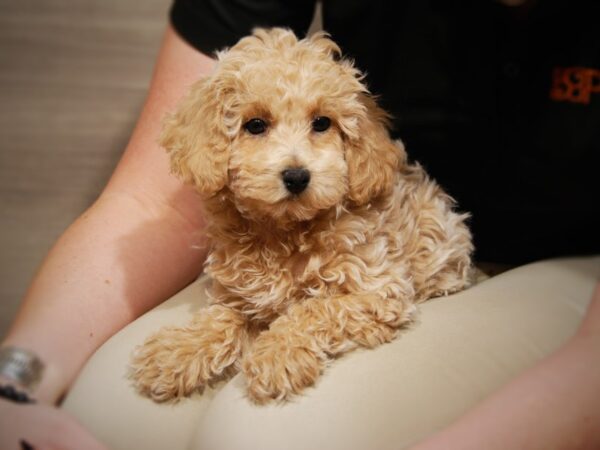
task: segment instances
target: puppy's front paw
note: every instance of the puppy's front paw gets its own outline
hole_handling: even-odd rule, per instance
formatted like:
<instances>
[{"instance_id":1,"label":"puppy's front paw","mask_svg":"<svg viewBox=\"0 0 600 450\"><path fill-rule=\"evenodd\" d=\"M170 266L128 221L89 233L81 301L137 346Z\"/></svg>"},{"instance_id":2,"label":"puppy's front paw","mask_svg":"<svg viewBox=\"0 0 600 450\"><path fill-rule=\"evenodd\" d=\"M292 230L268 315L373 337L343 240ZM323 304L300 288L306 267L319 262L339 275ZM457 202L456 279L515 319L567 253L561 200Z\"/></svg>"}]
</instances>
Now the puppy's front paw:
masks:
<instances>
[{"instance_id":1,"label":"puppy's front paw","mask_svg":"<svg viewBox=\"0 0 600 450\"><path fill-rule=\"evenodd\" d=\"M199 373L193 374L185 368L192 364L192 359L196 360L199 365L201 359L197 348L193 348L193 354L189 349L182 349L182 343L189 339L185 335L185 330L177 328L164 328L149 338L139 347L135 350L130 367L130 376L138 392L150 397L156 401L162 402L190 394L201 385L203 381Z\"/></svg>"},{"instance_id":2,"label":"puppy's front paw","mask_svg":"<svg viewBox=\"0 0 600 450\"><path fill-rule=\"evenodd\" d=\"M321 372L324 364L324 355L317 347L313 339L307 335L284 335L267 331L261 334L254 343L252 349L244 358L242 369L247 379L247 390L249 398L256 403L263 404L273 400L286 400L299 393L305 388L314 384Z\"/></svg>"},{"instance_id":3,"label":"puppy's front paw","mask_svg":"<svg viewBox=\"0 0 600 450\"><path fill-rule=\"evenodd\" d=\"M217 336L212 336L208 333L199 335L191 330L183 328L164 328L149 338L142 346L138 347L134 353L130 369L130 376L138 392L150 397L158 402L162 402L189 395L195 391L200 390L213 378L221 375L232 366L239 355L240 349L240 344L232 340L227 341Z\"/></svg>"},{"instance_id":4,"label":"puppy's front paw","mask_svg":"<svg viewBox=\"0 0 600 450\"><path fill-rule=\"evenodd\" d=\"M410 321L412 315L417 308L413 305L406 305L399 301L365 298L361 307L357 312L351 311L347 319L347 331L348 337L362 347L372 348L391 341L397 336L400 327L404 325Z\"/></svg>"}]
</instances>

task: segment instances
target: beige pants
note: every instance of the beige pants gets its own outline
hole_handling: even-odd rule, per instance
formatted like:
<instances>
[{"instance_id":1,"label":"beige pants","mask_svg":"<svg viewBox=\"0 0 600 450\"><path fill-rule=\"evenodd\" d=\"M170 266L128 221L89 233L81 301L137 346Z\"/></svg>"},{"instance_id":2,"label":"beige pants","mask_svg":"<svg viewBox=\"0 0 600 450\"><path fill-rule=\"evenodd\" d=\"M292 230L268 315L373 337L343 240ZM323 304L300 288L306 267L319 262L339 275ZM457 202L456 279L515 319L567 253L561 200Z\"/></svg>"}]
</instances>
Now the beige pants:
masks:
<instances>
[{"instance_id":1,"label":"beige pants","mask_svg":"<svg viewBox=\"0 0 600 450\"><path fill-rule=\"evenodd\" d=\"M125 376L130 354L152 332L167 324L186 324L192 313L202 307L207 280L202 278L171 299L131 324L106 343L90 360L64 403L64 407L113 449L175 450L181 449L230 450L366 450L401 449L443 427L514 376L556 349L574 333L585 311L600 272L600 257L545 261L518 268L482 282L464 292L449 297L432 300L422 305L416 322L393 342L372 350L356 351L334 361L315 386L291 403L256 407L244 397L244 378L239 375L215 388L175 404L157 404L136 394Z\"/></svg>"}]
</instances>

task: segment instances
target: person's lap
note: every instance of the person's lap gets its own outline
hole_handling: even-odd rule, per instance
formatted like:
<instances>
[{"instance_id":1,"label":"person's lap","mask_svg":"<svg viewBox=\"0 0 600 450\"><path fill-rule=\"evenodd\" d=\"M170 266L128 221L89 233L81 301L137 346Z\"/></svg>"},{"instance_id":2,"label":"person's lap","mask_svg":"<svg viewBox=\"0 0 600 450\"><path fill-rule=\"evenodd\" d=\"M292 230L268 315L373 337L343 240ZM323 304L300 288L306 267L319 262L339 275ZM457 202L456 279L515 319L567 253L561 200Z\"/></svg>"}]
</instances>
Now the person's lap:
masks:
<instances>
[{"instance_id":1,"label":"person's lap","mask_svg":"<svg viewBox=\"0 0 600 450\"><path fill-rule=\"evenodd\" d=\"M204 290L209 282L204 278L128 326L110 340L91 358L62 405L112 448L241 450L262 449L395 449L402 448L441 428L520 372L556 349L574 333L583 315L600 272L600 257L546 261L512 270L483 282L461 293L423 303L416 321L393 342L372 350L355 351L332 362L316 385L290 403L255 406L244 397L244 379L239 374L229 381L176 404L157 404L136 394L126 377L127 363L134 347L142 343L145 337L165 324L184 325L204 304Z\"/></svg>"}]
</instances>

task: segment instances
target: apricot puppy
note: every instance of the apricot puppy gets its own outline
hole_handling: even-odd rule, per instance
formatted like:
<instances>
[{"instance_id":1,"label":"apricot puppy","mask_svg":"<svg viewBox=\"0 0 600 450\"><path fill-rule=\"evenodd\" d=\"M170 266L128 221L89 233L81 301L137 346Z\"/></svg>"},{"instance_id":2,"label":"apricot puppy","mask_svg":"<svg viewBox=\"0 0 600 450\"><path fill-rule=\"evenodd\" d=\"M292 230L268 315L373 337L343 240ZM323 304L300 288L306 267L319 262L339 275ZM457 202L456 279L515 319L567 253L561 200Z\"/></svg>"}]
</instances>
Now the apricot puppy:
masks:
<instances>
[{"instance_id":1,"label":"apricot puppy","mask_svg":"<svg viewBox=\"0 0 600 450\"><path fill-rule=\"evenodd\" d=\"M329 359L357 347L374 347L394 339L400 327L408 321L416 303L462 289L467 283L472 246L464 215L453 213L453 201L416 165L408 165L403 145L389 138L386 113L378 107L362 82L362 75L349 60L340 59L340 49L323 33L299 41L290 30L261 28L219 56L215 72L195 84L176 112L167 120L161 140L170 155L172 171L197 189L205 207L211 246L205 269L212 279L211 306L199 313L186 328L165 328L149 338L134 354L131 375L138 390L160 402L192 393L214 380L242 370L246 378L248 397L257 403L286 399L314 384Z\"/></svg>"}]
</instances>

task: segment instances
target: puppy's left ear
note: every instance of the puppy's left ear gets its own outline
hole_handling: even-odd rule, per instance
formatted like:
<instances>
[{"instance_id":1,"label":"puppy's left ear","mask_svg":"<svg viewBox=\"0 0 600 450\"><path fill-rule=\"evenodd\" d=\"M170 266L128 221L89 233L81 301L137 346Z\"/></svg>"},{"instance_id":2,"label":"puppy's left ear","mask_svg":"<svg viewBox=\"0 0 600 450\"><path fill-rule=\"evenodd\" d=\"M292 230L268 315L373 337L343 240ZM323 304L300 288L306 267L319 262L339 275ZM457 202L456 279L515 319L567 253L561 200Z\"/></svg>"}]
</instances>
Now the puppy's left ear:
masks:
<instances>
[{"instance_id":1,"label":"puppy's left ear","mask_svg":"<svg viewBox=\"0 0 600 450\"><path fill-rule=\"evenodd\" d=\"M346 158L348 167L349 198L360 206L381 195L391 192L398 175L400 166L406 162L406 155L404 147L400 141L395 142L391 140L388 130L388 115L378 106L370 95L363 93L359 96L364 107L363 114L360 114L351 130L347 130Z\"/></svg>"},{"instance_id":2,"label":"puppy's left ear","mask_svg":"<svg viewBox=\"0 0 600 450\"><path fill-rule=\"evenodd\" d=\"M160 143L167 151L170 157L171 171L185 182L194 185L200 193L206 196L214 195L226 185L230 140L226 133L223 117L223 102L225 95L213 76L202 79L194 84L175 112L166 118L160 139Z\"/></svg>"}]
</instances>

